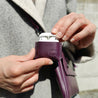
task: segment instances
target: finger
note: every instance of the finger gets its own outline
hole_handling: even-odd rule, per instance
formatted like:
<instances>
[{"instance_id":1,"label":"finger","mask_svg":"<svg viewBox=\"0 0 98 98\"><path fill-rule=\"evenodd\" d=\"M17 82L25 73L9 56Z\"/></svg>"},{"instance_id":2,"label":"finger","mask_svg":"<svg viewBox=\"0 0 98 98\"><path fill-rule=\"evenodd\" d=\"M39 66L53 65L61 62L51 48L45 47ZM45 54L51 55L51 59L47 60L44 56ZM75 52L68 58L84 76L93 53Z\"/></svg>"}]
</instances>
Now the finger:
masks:
<instances>
[{"instance_id":1,"label":"finger","mask_svg":"<svg viewBox=\"0 0 98 98\"><path fill-rule=\"evenodd\" d=\"M64 22L65 18L63 18L67 16L65 16L59 20L54 26L51 31L52 34L56 35L59 31L59 29Z\"/></svg>"},{"instance_id":2,"label":"finger","mask_svg":"<svg viewBox=\"0 0 98 98\"><path fill-rule=\"evenodd\" d=\"M23 91L22 89L20 93L22 93L32 90L34 87L34 85L32 85L28 87L23 89Z\"/></svg>"},{"instance_id":3,"label":"finger","mask_svg":"<svg viewBox=\"0 0 98 98\"><path fill-rule=\"evenodd\" d=\"M8 83L13 86L17 86L21 85L21 84L32 76L36 74L38 71L32 71L34 72L27 73L20 76L14 77L11 78L7 80Z\"/></svg>"},{"instance_id":4,"label":"finger","mask_svg":"<svg viewBox=\"0 0 98 98\"><path fill-rule=\"evenodd\" d=\"M54 62L50 59L46 58L38 58L40 59L31 60L19 63L16 68L14 67L11 68L10 71L9 77L16 77L27 73L39 70L40 68L41 67L45 65L52 65L53 63Z\"/></svg>"},{"instance_id":5,"label":"finger","mask_svg":"<svg viewBox=\"0 0 98 98\"><path fill-rule=\"evenodd\" d=\"M15 80L15 78L13 78L13 82L11 78L10 81L6 81L10 84L10 87L7 87L5 88L14 93L20 93L24 91L25 90L26 91L30 90L31 86L33 87L34 83L37 82L38 78L38 71L36 72L33 73L33 72L27 75L24 75L17 78L17 76ZM24 80L24 78L25 78L25 79Z\"/></svg>"},{"instance_id":6,"label":"finger","mask_svg":"<svg viewBox=\"0 0 98 98\"><path fill-rule=\"evenodd\" d=\"M40 58L38 59L32 60L24 62L22 62L20 68L18 70L18 74L22 74L27 73L32 71L39 70L42 66L47 65L52 65L53 63L53 61L47 58ZM20 71L19 72L19 70L20 70Z\"/></svg>"},{"instance_id":7,"label":"finger","mask_svg":"<svg viewBox=\"0 0 98 98\"><path fill-rule=\"evenodd\" d=\"M22 56L18 56L17 61L23 62L24 61L32 60L35 56L35 49L33 47L30 52L26 55Z\"/></svg>"},{"instance_id":8,"label":"finger","mask_svg":"<svg viewBox=\"0 0 98 98\"><path fill-rule=\"evenodd\" d=\"M66 32L66 31L71 24L73 24L73 23L78 17L78 15L74 13L72 13L70 14L66 16L65 16L61 19L60 20L53 28L51 32L54 34L56 34L56 37L59 39L63 37L63 36Z\"/></svg>"},{"instance_id":9,"label":"finger","mask_svg":"<svg viewBox=\"0 0 98 98\"><path fill-rule=\"evenodd\" d=\"M32 77L37 73L38 73L39 70L34 71L29 73L23 74L22 76L18 77L24 81L22 83L31 77Z\"/></svg>"},{"instance_id":10,"label":"finger","mask_svg":"<svg viewBox=\"0 0 98 98\"><path fill-rule=\"evenodd\" d=\"M34 87L34 85L30 85L30 86L23 89L20 89L20 87L16 87L12 89L14 90L11 90L12 93L17 94L26 92L32 90Z\"/></svg>"},{"instance_id":11,"label":"finger","mask_svg":"<svg viewBox=\"0 0 98 98\"><path fill-rule=\"evenodd\" d=\"M21 86L20 88L23 89L35 84L38 80L39 74L37 73L31 77L24 82Z\"/></svg>"},{"instance_id":12,"label":"finger","mask_svg":"<svg viewBox=\"0 0 98 98\"><path fill-rule=\"evenodd\" d=\"M87 19L78 18L80 19L78 19L67 29L66 33L62 39L65 41L70 39L76 32L77 31L82 27L87 25L88 24L86 20Z\"/></svg>"},{"instance_id":13,"label":"finger","mask_svg":"<svg viewBox=\"0 0 98 98\"><path fill-rule=\"evenodd\" d=\"M32 85L23 89L20 89L20 87L13 87L13 90L11 90L12 93L17 94L26 92L32 90L34 87L34 85Z\"/></svg>"},{"instance_id":14,"label":"finger","mask_svg":"<svg viewBox=\"0 0 98 98\"><path fill-rule=\"evenodd\" d=\"M79 41L88 36L96 34L95 33L95 28L93 24L90 24L87 26L81 31L72 37L70 41L73 43L77 41Z\"/></svg>"}]
</instances>

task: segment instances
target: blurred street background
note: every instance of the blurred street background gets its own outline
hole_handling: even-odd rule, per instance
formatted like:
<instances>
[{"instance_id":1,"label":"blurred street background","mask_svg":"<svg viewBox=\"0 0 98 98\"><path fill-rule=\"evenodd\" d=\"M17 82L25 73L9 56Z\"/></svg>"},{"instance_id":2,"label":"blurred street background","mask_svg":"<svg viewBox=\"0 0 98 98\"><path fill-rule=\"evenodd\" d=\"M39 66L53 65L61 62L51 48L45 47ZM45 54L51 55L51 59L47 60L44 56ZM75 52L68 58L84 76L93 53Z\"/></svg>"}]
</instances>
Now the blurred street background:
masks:
<instances>
[{"instance_id":1,"label":"blurred street background","mask_svg":"<svg viewBox=\"0 0 98 98\"><path fill-rule=\"evenodd\" d=\"M96 25L97 29L97 30L94 42L95 50L95 55L94 59L86 63L77 64L77 68L76 70L78 83L80 91L81 98L98 98L98 0L77 0L78 4L77 5L77 13L81 13L85 15L86 17L87 18L93 23Z\"/></svg>"}]
</instances>

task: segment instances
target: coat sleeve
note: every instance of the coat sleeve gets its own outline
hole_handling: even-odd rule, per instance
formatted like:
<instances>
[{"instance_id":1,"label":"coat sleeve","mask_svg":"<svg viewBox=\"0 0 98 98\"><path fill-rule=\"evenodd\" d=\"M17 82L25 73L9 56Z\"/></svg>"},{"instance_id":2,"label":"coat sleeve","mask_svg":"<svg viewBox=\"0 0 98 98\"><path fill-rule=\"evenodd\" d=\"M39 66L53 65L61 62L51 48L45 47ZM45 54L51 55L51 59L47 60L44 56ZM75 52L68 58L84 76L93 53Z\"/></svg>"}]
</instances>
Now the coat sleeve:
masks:
<instances>
[{"instance_id":1,"label":"coat sleeve","mask_svg":"<svg viewBox=\"0 0 98 98\"><path fill-rule=\"evenodd\" d=\"M69 42L65 41L67 42L63 42L63 52L66 51L68 51L63 54L67 55L65 54L68 53L67 54L71 60L75 62L76 63L84 63L88 61L93 59L95 56L94 54L96 53L94 53L95 51L93 43L89 46L86 48L82 48L84 49L77 50L75 46Z\"/></svg>"},{"instance_id":2,"label":"coat sleeve","mask_svg":"<svg viewBox=\"0 0 98 98\"><path fill-rule=\"evenodd\" d=\"M72 12L76 12L77 4L77 0L66 0L66 5L67 3L66 8L67 6L67 12L68 14Z\"/></svg>"}]
</instances>

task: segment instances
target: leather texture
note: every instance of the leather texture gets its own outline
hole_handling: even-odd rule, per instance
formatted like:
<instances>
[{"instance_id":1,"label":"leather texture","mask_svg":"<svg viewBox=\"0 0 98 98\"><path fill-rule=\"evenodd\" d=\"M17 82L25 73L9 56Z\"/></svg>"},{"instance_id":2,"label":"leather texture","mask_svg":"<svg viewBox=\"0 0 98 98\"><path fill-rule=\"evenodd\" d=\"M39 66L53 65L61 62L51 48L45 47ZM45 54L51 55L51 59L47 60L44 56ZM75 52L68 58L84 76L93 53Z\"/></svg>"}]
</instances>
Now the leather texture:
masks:
<instances>
[{"instance_id":1,"label":"leather texture","mask_svg":"<svg viewBox=\"0 0 98 98\"><path fill-rule=\"evenodd\" d=\"M74 96L79 93L79 91L77 83L75 76L76 76L75 71L75 66L72 62L72 64L70 67L67 63L67 57L65 57L62 51L62 44L59 42L36 42L36 47L35 45L36 51L36 57L34 58L47 57L51 59L55 62L57 63L57 65L55 69L56 74L57 78L57 81L62 93L63 98L72 98Z\"/></svg>"}]
</instances>

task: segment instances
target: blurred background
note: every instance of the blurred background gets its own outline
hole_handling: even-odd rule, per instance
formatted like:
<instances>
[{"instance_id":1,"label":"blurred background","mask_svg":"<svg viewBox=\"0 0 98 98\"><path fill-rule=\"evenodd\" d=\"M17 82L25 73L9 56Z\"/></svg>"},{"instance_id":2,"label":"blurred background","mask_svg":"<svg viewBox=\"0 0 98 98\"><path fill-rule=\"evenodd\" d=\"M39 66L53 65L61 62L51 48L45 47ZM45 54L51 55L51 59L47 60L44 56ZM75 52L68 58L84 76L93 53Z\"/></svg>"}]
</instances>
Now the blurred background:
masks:
<instances>
[{"instance_id":1,"label":"blurred background","mask_svg":"<svg viewBox=\"0 0 98 98\"><path fill-rule=\"evenodd\" d=\"M98 0L77 0L77 13L81 13L85 15L86 17L87 18L93 23L96 25L97 29L97 30L94 42L95 50L95 55L94 59L86 63L78 64L77 63L77 68L76 70L78 83L80 91L81 98L98 98Z\"/></svg>"}]
</instances>

